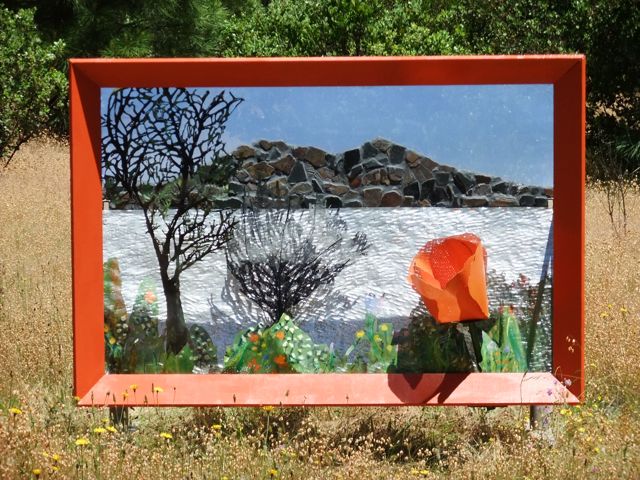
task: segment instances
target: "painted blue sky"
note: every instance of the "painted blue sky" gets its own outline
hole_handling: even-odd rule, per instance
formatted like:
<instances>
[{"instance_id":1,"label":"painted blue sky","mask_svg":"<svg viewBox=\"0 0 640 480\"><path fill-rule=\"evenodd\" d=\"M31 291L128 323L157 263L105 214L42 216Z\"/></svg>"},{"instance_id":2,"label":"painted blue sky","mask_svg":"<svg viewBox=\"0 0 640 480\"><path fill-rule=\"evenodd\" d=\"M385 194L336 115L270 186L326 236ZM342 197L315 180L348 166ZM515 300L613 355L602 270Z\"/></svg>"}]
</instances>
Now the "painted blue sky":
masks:
<instances>
[{"instance_id":1,"label":"painted blue sky","mask_svg":"<svg viewBox=\"0 0 640 480\"><path fill-rule=\"evenodd\" d=\"M544 85L435 86L319 87L234 87L226 88L244 100L228 121L225 140L229 152L241 144L248 144L261 139L282 140L290 144L303 146L312 145L334 153L354 148L376 137L386 138L430 157L437 162L480 173L485 173L528 184L553 186L553 86ZM102 104L104 108L109 90L104 88Z\"/></svg>"}]
</instances>

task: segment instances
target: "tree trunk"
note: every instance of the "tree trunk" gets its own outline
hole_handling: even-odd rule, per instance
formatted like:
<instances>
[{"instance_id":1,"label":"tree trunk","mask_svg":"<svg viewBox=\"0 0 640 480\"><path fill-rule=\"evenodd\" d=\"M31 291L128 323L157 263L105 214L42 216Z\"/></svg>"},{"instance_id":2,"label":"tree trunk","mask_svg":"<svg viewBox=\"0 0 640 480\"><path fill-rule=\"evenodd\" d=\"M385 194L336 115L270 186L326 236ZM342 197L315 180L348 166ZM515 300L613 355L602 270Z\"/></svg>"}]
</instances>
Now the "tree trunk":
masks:
<instances>
[{"instance_id":1,"label":"tree trunk","mask_svg":"<svg viewBox=\"0 0 640 480\"><path fill-rule=\"evenodd\" d=\"M180 295L179 282L170 278L166 275L162 275L163 288L166 300L167 311L166 328L166 348L167 352L177 354L184 346L188 340L188 330L184 319L184 315Z\"/></svg>"}]
</instances>

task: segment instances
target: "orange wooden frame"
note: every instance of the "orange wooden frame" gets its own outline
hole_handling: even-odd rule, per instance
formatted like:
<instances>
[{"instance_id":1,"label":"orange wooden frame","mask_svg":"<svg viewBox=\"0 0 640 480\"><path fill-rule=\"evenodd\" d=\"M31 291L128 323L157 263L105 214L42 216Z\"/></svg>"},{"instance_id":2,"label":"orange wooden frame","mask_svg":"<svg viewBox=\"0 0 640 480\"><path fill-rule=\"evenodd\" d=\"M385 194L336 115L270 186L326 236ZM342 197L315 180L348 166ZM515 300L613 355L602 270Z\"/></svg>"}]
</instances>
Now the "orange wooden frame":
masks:
<instances>
[{"instance_id":1,"label":"orange wooden frame","mask_svg":"<svg viewBox=\"0 0 640 480\"><path fill-rule=\"evenodd\" d=\"M404 57L220 59L70 59L72 236L74 360L74 387L81 406L102 405L236 405L488 405L578 403L584 394L584 301L585 57L580 55L532 56ZM100 87L314 86L536 84L554 84L554 214L553 373L385 374L228 374L194 375L104 374L102 251L102 217L100 137Z\"/></svg>"}]
</instances>

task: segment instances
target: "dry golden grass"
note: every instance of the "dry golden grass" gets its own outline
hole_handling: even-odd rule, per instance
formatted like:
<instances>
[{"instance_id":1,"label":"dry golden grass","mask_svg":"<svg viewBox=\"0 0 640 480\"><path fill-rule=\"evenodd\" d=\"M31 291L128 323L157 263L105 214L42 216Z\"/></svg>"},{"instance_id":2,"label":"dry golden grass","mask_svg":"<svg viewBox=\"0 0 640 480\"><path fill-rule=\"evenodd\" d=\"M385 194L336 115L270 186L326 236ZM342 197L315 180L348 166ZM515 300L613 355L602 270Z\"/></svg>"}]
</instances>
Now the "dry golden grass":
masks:
<instances>
[{"instance_id":1,"label":"dry golden grass","mask_svg":"<svg viewBox=\"0 0 640 480\"><path fill-rule=\"evenodd\" d=\"M265 478L313 479L336 478L559 478L640 478L638 342L640 335L640 194L631 199L629 233L619 238L613 235L601 193L589 189L587 203L587 397L584 406L573 408L557 407L549 423L556 442L538 438L526 430L528 409L518 407L490 410L475 408L385 408L247 409L139 409L134 412L136 431L109 431L106 410L76 408L72 397L68 146L41 140L25 146L7 171L0 173L0 478L214 478L244 479ZM78 438L90 441L87 445L76 445Z\"/></svg>"}]
</instances>

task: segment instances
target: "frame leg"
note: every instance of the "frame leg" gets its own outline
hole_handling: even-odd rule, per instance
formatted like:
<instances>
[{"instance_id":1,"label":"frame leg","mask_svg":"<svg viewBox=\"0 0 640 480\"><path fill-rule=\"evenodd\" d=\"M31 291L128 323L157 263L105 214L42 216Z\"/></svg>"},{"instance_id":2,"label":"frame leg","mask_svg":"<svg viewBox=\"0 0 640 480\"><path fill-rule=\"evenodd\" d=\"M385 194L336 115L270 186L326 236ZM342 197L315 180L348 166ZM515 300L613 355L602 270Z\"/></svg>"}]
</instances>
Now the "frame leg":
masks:
<instances>
[{"instance_id":1,"label":"frame leg","mask_svg":"<svg viewBox=\"0 0 640 480\"><path fill-rule=\"evenodd\" d=\"M545 440L551 445L555 443L555 438L551 427L552 407L539 405L531 405L530 408L529 425L531 434L541 440Z\"/></svg>"}]
</instances>

